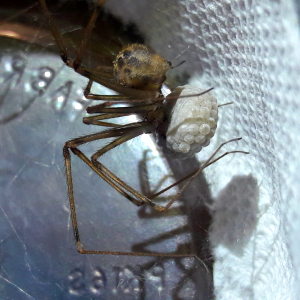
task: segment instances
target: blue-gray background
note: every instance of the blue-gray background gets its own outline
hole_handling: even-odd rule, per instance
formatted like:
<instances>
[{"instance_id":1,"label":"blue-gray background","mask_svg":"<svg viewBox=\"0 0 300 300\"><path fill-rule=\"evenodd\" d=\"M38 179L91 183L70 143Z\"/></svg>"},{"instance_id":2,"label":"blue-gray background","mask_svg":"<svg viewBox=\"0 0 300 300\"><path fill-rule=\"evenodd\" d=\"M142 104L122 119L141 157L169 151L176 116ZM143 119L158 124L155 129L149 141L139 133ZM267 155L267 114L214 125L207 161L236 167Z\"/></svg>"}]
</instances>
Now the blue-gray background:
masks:
<instances>
[{"instance_id":1,"label":"blue-gray background","mask_svg":"<svg viewBox=\"0 0 300 300\"><path fill-rule=\"evenodd\" d=\"M65 66L53 49L49 50L48 45L53 43L47 25L37 6L27 11L22 11L30 6L30 1L23 5L2 7L1 16L3 21L0 25L1 46L0 77L0 287L0 299L209 299L212 294L211 266L212 262L207 236L210 218L205 205L210 202L210 192L204 177L199 177L172 211L163 215L153 214L151 210L135 207L99 178L78 159L72 157L76 203L81 239L86 249L96 250L172 252L176 251L197 253L203 262L193 259L180 259L94 255L80 255L75 247L70 219L62 147L65 141L71 138L97 131L93 126L82 125L81 120L89 103L83 98L82 91L87 81ZM133 187L148 193L162 180L165 185L195 169L198 164L195 158L180 163L158 153L154 140L150 137L144 136L119 147L103 157L103 162ZM96 143L81 148L89 155L104 144ZM76 31L77 27L72 23L68 23L66 31ZM110 93L105 89L97 88L98 93ZM168 194L175 194L176 189Z\"/></svg>"}]
</instances>

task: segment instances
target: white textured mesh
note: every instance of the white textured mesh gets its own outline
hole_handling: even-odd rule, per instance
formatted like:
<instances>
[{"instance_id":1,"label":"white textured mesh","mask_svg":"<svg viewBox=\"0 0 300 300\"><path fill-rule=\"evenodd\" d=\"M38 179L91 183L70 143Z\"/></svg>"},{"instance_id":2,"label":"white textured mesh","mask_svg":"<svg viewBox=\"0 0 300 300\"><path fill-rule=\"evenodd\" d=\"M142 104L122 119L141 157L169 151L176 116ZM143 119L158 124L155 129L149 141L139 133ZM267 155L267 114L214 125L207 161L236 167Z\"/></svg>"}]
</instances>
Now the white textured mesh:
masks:
<instances>
[{"instance_id":1,"label":"white textured mesh","mask_svg":"<svg viewBox=\"0 0 300 300\"><path fill-rule=\"evenodd\" d=\"M211 153L219 143L241 135L244 140L238 144L238 148L250 151L251 155L236 155L220 161L209 169L212 180L212 191L216 197L213 207L214 213L214 221L211 232L211 241L215 247L214 284L217 299L296 299L300 292L300 208L300 162L299 157L300 133L300 79L300 50L299 25L294 2L290 0L282 1L221 0L207 1L171 1L167 0L147 1L127 1L111 0L105 5L108 9L125 20L135 22L146 37L146 42L165 58L172 61L177 55L186 50L178 60L187 60L185 64L178 68L177 72L187 72L191 77L190 83L201 88L215 87L214 93L219 103L233 101L234 105L220 109L220 118L216 135L209 148ZM228 145L227 149L233 149L237 145Z\"/></svg>"}]
</instances>

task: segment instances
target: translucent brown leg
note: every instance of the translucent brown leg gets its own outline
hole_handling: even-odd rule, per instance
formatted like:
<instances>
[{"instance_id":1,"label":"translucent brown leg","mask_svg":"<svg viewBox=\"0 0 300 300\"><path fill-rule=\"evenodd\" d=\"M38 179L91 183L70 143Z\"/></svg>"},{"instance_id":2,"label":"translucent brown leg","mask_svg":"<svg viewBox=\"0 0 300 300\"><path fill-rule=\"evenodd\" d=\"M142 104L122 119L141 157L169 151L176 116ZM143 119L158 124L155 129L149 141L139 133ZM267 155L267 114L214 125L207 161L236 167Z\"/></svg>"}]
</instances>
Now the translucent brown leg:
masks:
<instances>
[{"instance_id":1,"label":"translucent brown leg","mask_svg":"<svg viewBox=\"0 0 300 300\"><path fill-rule=\"evenodd\" d=\"M81 66L76 69L76 72L90 79L91 81L96 82L104 86L128 97L132 98L130 102L140 102L144 103L146 100L161 101L165 98L160 99L158 92L154 91L147 91L131 88L118 84L115 80L110 78L106 73L96 68L90 68L83 66ZM102 98L95 98L98 96L93 94L94 100L102 100Z\"/></svg>"},{"instance_id":2,"label":"translucent brown leg","mask_svg":"<svg viewBox=\"0 0 300 300\"><path fill-rule=\"evenodd\" d=\"M220 104L219 103L218 107L221 107L233 104L233 102L226 102L228 103Z\"/></svg>"},{"instance_id":3,"label":"translucent brown leg","mask_svg":"<svg viewBox=\"0 0 300 300\"><path fill-rule=\"evenodd\" d=\"M88 24L84 32L84 35L77 53L76 59L74 61L74 69L76 70L81 64L84 53L86 46L87 43L90 37L94 26L99 14L100 8L101 7L105 4L106 0L98 0L97 4L92 15Z\"/></svg>"},{"instance_id":4,"label":"translucent brown leg","mask_svg":"<svg viewBox=\"0 0 300 300\"><path fill-rule=\"evenodd\" d=\"M223 146L231 142L237 141L242 139L241 137L239 138L232 139L221 144L214 152L210 157L203 165L201 168L200 168L195 172L192 175L189 179L179 191L175 196L168 204L163 207L161 211L164 211L168 209L179 197L182 193L197 175L203 171L210 163L213 159L214 157L220 150ZM224 154L215 160L216 161L230 153L234 153L238 152L241 153L248 154L248 152L240 151L233 151Z\"/></svg>"},{"instance_id":5,"label":"translucent brown leg","mask_svg":"<svg viewBox=\"0 0 300 300\"><path fill-rule=\"evenodd\" d=\"M159 257L165 256L180 257L193 256L195 255L174 254L166 255L162 254L150 253L140 253L124 252L108 251L88 250L84 250L82 245L80 239L77 220L76 213L73 190L72 174L71 167L71 159L69 151L67 147L64 147L63 151L65 159L66 172L68 185L68 190L70 206L72 223L76 244L78 251L82 254L102 254L119 255L142 256L161 256ZM77 155L85 162L95 171L101 176L90 162L82 152L76 148L71 150ZM122 193L122 191L118 190L116 185L115 188L122 194L126 197L127 195Z\"/></svg>"},{"instance_id":6,"label":"translucent brown leg","mask_svg":"<svg viewBox=\"0 0 300 300\"><path fill-rule=\"evenodd\" d=\"M157 109L157 105L155 104L142 105L138 106L120 107L107 107L112 105L115 103L110 102L106 102L104 107L102 104L88 107L87 109L87 113L91 114L100 113L104 113L115 114L113 113L136 114L142 113L146 114ZM130 103L130 101L124 101L125 103L128 102Z\"/></svg>"},{"instance_id":7,"label":"translucent brown leg","mask_svg":"<svg viewBox=\"0 0 300 300\"><path fill-rule=\"evenodd\" d=\"M119 127L120 125L114 123L102 122L101 120L116 118L122 117L137 113L146 115L148 112L156 110L157 106L156 104L150 104L148 105L140 104L140 106L136 105L133 107L109 107L115 104L114 100L122 103L126 103L131 104L131 98L121 95L100 95L90 94L90 91L93 81L90 79L85 89L84 94L87 99L98 100L109 100L109 101L96 105L87 108L87 113L92 114L101 113L101 115L85 117L83 118L83 122L88 125L93 125L109 127Z\"/></svg>"},{"instance_id":8,"label":"translucent brown leg","mask_svg":"<svg viewBox=\"0 0 300 300\"><path fill-rule=\"evenodd\" d=\"M170 208L171 205L178 199L181 194L198 174L203 171L206 167L210 165L214 157L220 150L226 144L231 142L240 140L242 138L237 138L230 140L221 144L210 157L203 165L203 166L189 176L189 179L171 201L164 206L160 206L151 201L154 197L146 197L133 189L121 180L115 175L107 169L104 165L97 161L99 157L110 150L118 144L117 140L99 150L93 155L91 160L94 166L102 173L114 181L118 184L128 192L133 195L139 200L148 204L158 211L164 211ZM231 153L241 153L248 154L248 152L240 151L231 151L233 152L228 152L222 155L214 161L216 161L227 155ZM124 138L122 136L119 140ZM161 194L162 192L155 194Z\"/></svg>"},{"instance_id":9,"label":"translucent brown leg","mask_svg":"<svg viewBox=\"0 0 300 300\"><path fill-rule=\"evenodd\" d=\"M142 126L144 127L134 129L130 132L120 137L98 151L92 156L92 160L90 160L78 149L76 147L84 142L77 139L67 142L63 150L65 160L68 188L72 224L77 247L78 251L83 254L101 254L124 255L144 256L175 257L196 257L192 254L182 254L166 253L162 254L156 253L136 253L124 252L89 250L84 250L80 241L79 233L74 200L73 187L71 168L71 159L69 149L70 148L74 154L80 158L101 177L125 197L137 206L147 203L159 211L163 211L168 209L180 195L188 185L201 171L212 163L229 154L229 152L222 155L213 161L212 160L218 151L227 143L239 140L242 138L233 139L221 144L217 150L211 156L200 169L193 173L190 179L170 202L164 207L159 206L154 204L151 200L134 190L110 171L102 164L97 161L100 156L117 146L139 135L143 132L148 132L151 126ZM108 133L111 132L112 136L116 136L117 130L113 129L111 130L107 130L105 136L108 137ZM85 142L90 141L91 135L83 138ZM238 152L247 153L241 151L231 151L234 153Z\"/></svg>"},{"instance_id":10,"label":"translucent brown leg","mask_svg":"<svg viewBox=\"0 0 300 300\"><path fill-rule=\"evenodd\" d=\"M131 99L131 97L120 95L99 95L90 93L90 91L93 81L91 80L90 79L84 91L84 95L86 99L93 100L113 101L119 101L117 102L125 101L125 102Z\"/></svg>"},{"instance_id":11,"label":"translucent brown leg","mask_svg":"<svg viewBox=\"0 0 300 300\"><path fill-rule=\"evenodd\" d=\"M153 100L153 102L160 102L164 100L164 96L156 96L157 92L150 92L141 90L133 89L127 87L121 86L113 82L113 80L109 80L104 74L108 73L99 73L99 69L93 69L81 67L84 76L91 78L97 78L98 80L90 79L84 91L84 95L87 99L91 100L95 100L110 101L105 103L101 104L103 107L108 105L108 103L111 105L119 103L135 103L144 104L148 100ZM113 89L122 95L100 95L91 93L91 88L94 81L100 83L109 88ZM131 94L131 96L124 96L124 94ZM139 99L134 99L134 97L141 98ZM106 81L106 86L104 81ZM90 75L93 74L93 76Z\"/></svg>"},{"instance_id":12,"label":"translucent brown leg","mask_svg":"<svg viewBox=\"0 0 300 300\"><path fill-rule=\"evenodd\" d=\"M82 122L88 125L95 125L105 127L119 127L120 125L118 124L106 122L102 122L101 120L115 118L124 117L130 115L128 114L123 114L121 113L117 114L105 114L94 116L88 117L84 117Z\"/></svg>"},{"instance_id":13,"label":"translucent brown leg","mask_svg":"<svg viewBox=\"0 0 300 300\"><path fill-rule=\"evenodd\" d=\"M73 62L68 56L67 50L62 40L61 35L57 29L46 4L45 0L39 0L42 7L43 11L47 18L50 25L51 31L54 38L58 46L60 51L60 55L63 61L69 66L76 70L81 64L83 55L86 47L87 42L91 34L93 28L98 16L100 7L103 6L106 0L98 0L96 7L91 17L87 27L84 32L84 34L77 53L76 59Z\"/></svg>"},{"instance_id":14,"label":"translucent brown leg","mask_svg":"<svg viewBox=\"0 0 300 300\"><path fill-rule=\"evenodd\" d=\"M85 95L87 99L94 100L105 100L112 101L115 103L122 103L126 102L135 103L144 103L150 100L154 103L157 102L161 102L166 99L164 96L160 95L156 92L145 91L122 86L117 84L112 80L102 76L97 69L87 68L82 66L76 71L84 76L89 78L90 80L85 90ZM90 93L91 86L94 81L114 90L119 93L128 96L124 97L118 95L114 96L106 95L98 95ZM207 93L214 89L213 87L200 93L180 96L182 95L170 93L166 98L168 102L175 101L179 98L183 98L198 97Z\"/></svg>"},{"instance_id":15,"label":"translucent brown leg","mask_svg":"<svg viewBox=\"0 0 300 300\"><path fill-rule=\"evenodd\" d=\"M97 140L113 137L118 137L123 135L131 131L136 128L143 127L149 123L147 122L135 122L137 123L132 123L124 125L121 125L117 128L111 129L88 135L70 140L66 142L65 146L68 148L75 148L86 143L91 142Z\"/></svg>"},{"instance_id":16,"label":"translucent brown leg","mask_svg":"<svg viewBox=\"0 0 300 300\"><path fill-rule=\"evenodd\" d=\"M78 140L76 139L68 142L63 149L63 152L65 160L66 171L71 215L72 224L77 248L80 253L85 254L100 254L123 255L141 256L178 257L193 257L196 255L190 254L184 254L168 253L164 254L156 253L139 253L125 252L84 250L80 241L74 198L73 187L72 173L71 166L71 158L69 148L71 148L72 152L80 158L92 169L100 176L111 185L124 196L132 202L137 205L143 204L130 196L124 189L127 190L128 186L124 183L125 186L122 185L122 181L119 179L109 171L101 164L96 161L96 167L95 165L95 161L90 161L79 149L70 147L70 145L78 145ZM135 131L133 135L128 134L118 139L118 145L142 133L137 129L131 131ZM136 198L139 198L139 194L134 190L130 188ZM112 146L108 148L106 145L106 151L102 150L102 154L110 150ZM146 126L142 131L147 131ZM139 199L143 201L146 197L142 196L143 199ZM116 130L112 130L114 135ZM89 137L85 140L90 140L90 135ZM99 156L99 151L95 154ZM149 204L153 201L149 200L148 202Z\"/></svg>"},{"instance_id":17,"label":"translucent brown leg","mask_svg":"<svg viewBox=\"0 0 300 300\"><path fill-rule=\"evenodd\" d=\"M198 169L184 177L179 180L173 184L167 187L152 195L147 198L151 199L155 199L158 196L162 194L168 190L176 186L182 182L190 178L194 175L200 170ZM240 153L243 154L249 154L249 152L237 150L235 151L229 151L223 154L217 158L210 162L204 167L202 167L202 170L207 167L213 164L222 158L230 154Z\"/></svg>"},{"instance_id":18,"label":"translucent brown leg","mask_svg":"<svg viewBox=\"0 0 300 300\"><path fill-rule=\"evenodd\" d=\"M87 136L67 142L63 149L63 153L65 160L66 172L68 191L71 214L71 217L74 235L78 251L81 253L89 253L84 251L80 242L80 239L76 214L76 211L74 199L73 185L71 165L71 158L69 148L86 163L105 180L107 181L105 176L98 172L98 171L88 159L81 151L76 148L79 145L87 142L93 140L107 137L116 136L117 132L116 130L109 130L112 132L110 136L109 131L103 133L99 133L98 136L92 135ZM108 182L115 188L124 196L137 205L139 205L134 198L133 200L121 190L119 190L118 186L109 180ZM104 251L103 252L99 252L99 254L122 254L117 252L113 253ZM126 253L123 254L126 255Z\"/></svg>"},{"instance_id":19,"label":"translucent brown leg","mask_svg":"<svg viewBox=\"0 0 300 300\"><path fill-rule=\"evenodd\" d=\"M40 0L40 2L42 9L48 20L52 34L59 48L61 58L65 64L66 62L67 66L70 60L68 56L67 50L62 40L61 36L54 23L52 19L51 15L49 11L46 3L45 0Z\"/></svg>"},{"instance_id":20,"label":"translucent brown leg","mask_svg":"<svg viewBox=\"0 0 300 300\"><path fill-rule=\"evenodd\" d=\"M90 114L101 113L101 115L91 116L83 118L83 123L90 125L95 125L109 127L120 127L120 125L114 123L102 122L101 120L123 117L138 113L146 116L147 112L154 111L157 107L157 105L146 105L130 107L107 107L114 104L111 102L106 102L99 105L92 106L87 108L87 112Z\"/></svg>"}]
</instances>

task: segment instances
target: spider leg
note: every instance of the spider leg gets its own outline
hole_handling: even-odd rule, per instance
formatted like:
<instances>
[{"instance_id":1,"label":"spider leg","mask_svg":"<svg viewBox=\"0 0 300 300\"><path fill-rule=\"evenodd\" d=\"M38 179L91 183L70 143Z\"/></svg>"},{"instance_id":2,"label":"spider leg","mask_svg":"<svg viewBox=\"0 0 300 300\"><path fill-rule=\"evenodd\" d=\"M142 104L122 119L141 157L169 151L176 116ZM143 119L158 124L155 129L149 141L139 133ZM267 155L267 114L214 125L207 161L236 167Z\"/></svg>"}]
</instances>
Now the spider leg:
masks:
<instances>
[{"instance_id":1,"label":"spider leg","mask_svg":"<svg viewBox=\"0 0 300 300\"><path fill-rule=\"evenodd\" d=\"M86 99L93 100L99 100L108 101L106 100L117 101L127 100L131 99L131 97L122 95L100 95L92 94L91 92L91 88L94 81L90 79L84 91L84 95Z\"/></svg>"},{"instance_id":2,"label":"spider leg","mask_svg":"<svg viewBox=\"0 0 300 300\"><path fill-rule=\"evenodd\" d=\"M105 4L106 0L98 0L98 1L95 8L93 13L87 26L84 32L84 35L80 44L77 54L76 58L74 61L74 68L75 70L81 65L82 59L86 46L87 43L90 37L94 26L99 14L100 8Z\"/></svg>"},{"instance_id":3,"label":"spider leg","mask_svg":"<svg viewBox=\"0 0 300 300\"><path fill-rule=\"evenodd\" d=\"M150 181L149 171L147 165L147 163L152 161L156 159L156 156L149 156L148 154L153 152L150 150L144 150L143 154L143 158L139 163L138 171L139 177L140 179L141 177L141 191L142 189L144 195L152 195L160 190L163 185L169 178L173 178L174 177L170 174L165 175L154 185L156 186L151 189L150 185L151 179Z\"/></svg>"},{"instance_id":4,"label":"spider leg","mask_svg":"<svg viewBox=\"0 0 300 300\"><path fill-rule=\"evenodd\" d=\"M124 129L122 130L112 129L114 130L108 130L104 132L93 134L83 137L74 139L66 143L63 149L63 153L65 161L66 172L68 191L69 200L71 215L72 225L75 239L77 247L79 252L84 253L80 241L76 212L74 197L71 164L71 158L69 148L86 163L105 180L109 183L115 188L124 196L137 205L141 205L137 201L118 188L118 186L113 183L99 172L82 152L75 147L91 141L109 137L119 136L124 134ZM132 128L129 129L132 130Z\"/></svg>"},{"instance_id":5,"label":"spider leg","mask_svg":"<svg viewBox=\"0 0 300 300\"><path fill-rule=\"evenodd\" d=\"M152 206L156 206L153 202L130 187L95 159L115 147L143 133L152 131L152 125L145 125L132 129L128 133L123 135L97 152L92 156L92 160L90 160L76 147L79 145L92 140L96 140L95 136L89 135L89 136L76 139L67 142L63 149L65 161L67 181L72 223L76 244L78 251L83 254L100 254L123 255L139 256L176 257L194 257L194 254L158 253L140 253L107 251L89 250L84 250L80 240L74 197L71 164L71 158L69 148L70 148L72 152L80 158L101 177L130 201L138 206L147 203ZM122 133L120 130L112 129L105 132L104 136L108 137L110 131L112 136ZM100 135L104 133L99 133Z\"/></svg>"},{"instance_id":6,"label":"spider leg","mask_svg":"<svg viewBox=\"0 0 300 300\"><path fill-rule=\"evenodd\" d=\"M179 98L184 99L182 98L198 97L207 93L214 89L213 87L206 90L200 93L187 95L183 95L183 96L178 93L173 92L166 97L166 98L157 92L153 92L135 89L119 85L114 80L104 76L96 69L87 68L82 66L77 72L90 79L84 92L85 98L92 100L105 100L112 101L115 103L131 102L132 103L144 103L148 101L154 102L161 102L166 99L168 102L175 101ZM118 93L127 95L127 97L120 95L97 95L89 92L94 81L114 90Z\"/></svg>"},{"instance_id":7,"label":"spider leg","mask_svg":"<svg viewBox=\"0 0 300 300\"><path fill-rule=\"evenodd\" d=\"M82 254L103 254L120 255L143 256L162 256L164 255L159 255L143 253L118 252L110 251L94 251L84 250L82 245L80 241L80 237L78 227L74 197L73 188L72 174L71 167L71 158L69 150L67 147L64 147L63 152L65 160L66 172L68 188L69 201L70 205L71 217L73 230L76 244L78 252ZM86 156L82 152L76 148L71 148L73 152L77 155L101 176L90 162ZM135 199L130 199L127 194L120 190L118 190L118 187L113 185L113 183L108 181L111 185L117 189L122 195L134 203ZM103 176L102 178L106 180Z\"/></svg>"},{"instance_id":8,"label":"spider leg","mask_svg":"<svg viewBox=\"0 0 300 300\"><path fill-rule=\"evenodd\" d=\"M127 101L131 99L131 97L122 95L99 95L90 93L92 85L94 81L90 79L84 91L84 95L86 99L93 100L111 101L116 101L121 102L122 100ZM107 104L108 102L101 104L103 106L107 106ZM113 102L111 102L110 104L111 106Z\"/></svg>"},{"instance_id":9,"label":"spider leg","mask_svg":"<svg viewBox=\"0 0 300 300\"><path fill-rule=\"evenodd\" d=\"M150 100L154 102L160 102L164 100L164 97L160 95L157 97L152 93L154 92L149 93L149 91L144 91L130 88L118 85L118 84L113 82L113 80L109 80L110 87L105 84L101 79L108 81L108 78L102 75L101 74L101 78L94 74L94 78L98 79L98 83L102 82L101 84L114 90L120 93L128 94L128 91L131 96L117 95L102 95L94 94L90 92L92 84L93 84L94 80L90 79L84 91L84 95L87 99L92 100L100 100L113 102L109 104L126 103L135 103L142 104ZM81 67L79 71L83 70L82 73L83 76L89 77L90 75L87 71L85 74L84 69L86 67ZM133 99L134 95L135 96L141 99ZM101 105L106 105L106 102Z\"/></svg>"},{"instance_id":10,"label":"spider leg","mask_svg":"<svg viewBox=\"0 0 300 300\"><path fill-rule=\"evenodd\" d=\"M184 177L179 180L173 184L167 187L152 195L147 198L152 199L153 199L162 194L168 190L176 186L182 182L188 179L197 173L199 169L196 170ZM217 158L212 161L203 168L204 169L209 166L213 164L219 160L220 159L228 155L229 154L239 153L244 154L249 154L249 152L237 150L235 151L230 151L223 154Z\"/></svg>"},{"instance_id":11,"label":"spider leg","mask_svg":"<svg viewBox=\"0 0 300 300\"><path fill-rule=\"evenodd\" d=\"M153 131L152 125L145 126L135 129L128 133L121 136L110 143L93 154L91 158L91 162L93 165L102 175L110 180L119 186L125 193L125 191L138 201L143 202L148 204L158 211L162 211L166 209L154 203L152 200L138 192L128 185L108 169L101 163L97 159L104 154L117 146L142 134L143 133L149 133Z\"/></svg>"},{"instance_id":12,"label":"spider leg","mask_svg":"<svg viewBox=\"0 0 300 300\"><path fill-rule=\"evenodd\" d=\"M110 129L106 130L96 133L77 138L70 140L65 143L65 147L70 148L77 148L77 147L86 143L101 139L103 139L113 137L118 137L123 135L131 131L136 128L143 127L149 123L147 122L135 122L137 123L132 123L124 125L120 125L119 128Z\"/></svg>"},{"instance_id":13,"label":"spider leg","mask_svg":"<svg viewBox=\"0 0 300 300\"><path fill-rule=\"evenodd\" d=\"M120 125L112 123L102 122L101 120L128 116L134 114L141 114L145 116L148 112L154 111L157 107L157 105L149 105L129 107L119 107L107 108L107 106L110 106L114 104L113 102L107 102L102 104L90 107L87 108L87 112L90 114L95 113L102 113L101 115L85 117L83 119L83 123L90 125L94 125L110 127L119 127Z\"/></svg>"},{"instance_id":14,"label":"spider leg","mask_svg":"<svg viewBox=\"0 0 300 300\"><path fill-rule=\"evenodd\" d=\"M158 108L156 104L141 105L137 106L121 107L108 107L106 106L110 106L115 104L112 102L106 102L104 107L102 104L88 107L87 109L87 113L91 114L98 113L109 113L113 114L114 113L135 114L142 114L142 113L146 114L149 112L154 111ZM123 101L126 103L130 103L130 101Z\"/></svg>"},{"instance_id":15,"label":"spider leg","mask_svg":"<svg viewBox=\"0 0 300 300\"><path fill-rule=\"evenodd\" d=\"M115 123L103 122L101 120L114 118L125 117L130 115L131 114L119 113L116 113L112 114L104 114L95 116L85 117L83 119L83 123L87 124L88 125L94 125L106 127L119 127L120 125Z\"/></svg>"},{"instance_id":16,"label":"spider leg","mask_svg":"<svg viewBox=\"0 0 300 300\"><path fill-rule=\"evenodd\" d=\"M88 93L86 95L87 98L93 100L106 100L114 102L115 104L120 103L128 102L133 103L146 103L150 101L154 103L157 102L161 102L166 99L168 102L175 101L179 98L197 97L210 92L213 88L208 89L200 93L187 95L182 96L174 93L169 94L166 98L157 92L153 92L135 89L119 85L113 80L100 76L92 69L82 67L76 71L86 77L91 78L90 80L101 84L120 93L126 94L128 97L123 97L120 95L99 95Z\"/></svg>"},{"instance_id":17,"label":"spider leg","mask_svg":"<svg viewBox=\"0 0 300 300\"><path fill-rule=\"evenodd\" d=\"M236 138L225 142L220 145L203 165L202 167L188 175L183 178L175 183L148 198L152 199L156 197L164 192L180 183L185 180L189 179L179 191L171 201L164 206L161 210L164 211L170 208L170 207L179 197L182 193L197 175L205 169L205 168L214 163L228 154L237 153L249 154L249 152L241 151L230 151L223 154L217 158L213 160L214 156L219 152L222 147L228 143L240 140L241 138Z\"/></svg>"},{"instance_id":18,"label":"spider leg","mask_svg":"<svg viewBox=\"0 0 300 300\"><path fill-rule=\"evenodd\" d=\"M120 84L113 78L112 78L111 74L100 69L96 68L91 68L83 66L79 66L75 71L80 74L90 79L87 86L86 91L87 91L85 95L94 96L93 100L102 100L102 98L95 98L97 95L92 94L90 95L87 93L91 87L92 83L96 82L102 85L119 93L127 96L125 98L129 99L129 97L133 99L137 102L144 102L148 100L163 100L164 98L160 99L160 95L158 91L153 91L137 89L126 86ZM123 95L122 99L124 99Z\"/></svg>"},{"instance_id":19,"label":"spider leg","mask_svg":"<svg viewBox=\"0 0 300 300\"><path fill-rule=\"evenodd\" d=\"M78 50L77 55L74 61L69 58L68 55L67 50L62 40L61 35L58 30L53 20L46 4L45 0L39 0L43 11L47 18L50 25L52 34L59 48L61 57L64 62L75 70L81 65L82 59L87 42L91 34L93 28L98 16L101 5L102 7L107 0L98 0L96 7L84 32L84 34Z\"/></svg>"},{"instance_id":20,"label":"spider leg","mask_svg":"<svg viewBox=\"0 0 300 300\"><path fill-rule=\"evenodd\" d=\"M67 50L62 40L61 35L58 30L53 20L49 11L46 3L45 0L40 0L40 2L43 12L46 16L50 25L51 31L54 38L59 48L61 59L62 59L64 63L68 65L68 63L70 60L68 56Z\"/></svg>"}]
</instances>

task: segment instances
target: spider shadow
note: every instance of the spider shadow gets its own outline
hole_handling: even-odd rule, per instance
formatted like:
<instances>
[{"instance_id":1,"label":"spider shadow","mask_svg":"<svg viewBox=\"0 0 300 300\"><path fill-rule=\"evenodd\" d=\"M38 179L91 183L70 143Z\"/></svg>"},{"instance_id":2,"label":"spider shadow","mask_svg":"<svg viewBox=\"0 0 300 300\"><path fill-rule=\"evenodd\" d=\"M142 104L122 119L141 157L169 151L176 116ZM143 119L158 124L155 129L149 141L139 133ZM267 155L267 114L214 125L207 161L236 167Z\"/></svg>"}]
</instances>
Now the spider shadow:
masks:
<instances>
[{"instance_id":1,"label":"spider shadow","mask_svg":"<svg viewBox=\"0 0 300 300\"><path fill-rule=\"evenodd\" d=\"M191 266L187 267L186 263L183 258L163 258L168 260L173 259L177 268L182 275L176 286L172 291L173 299L185 299L181 296L184 291L184 287L188 282L194 286L195 291L195 299L211 299L213 295L212 273L213 263L212 251L209 242L208 232L211 224L211 215L208 208L212 202L210 190L203 173L200 173L182 194L176 206L172 207L167 211L163 213L158 212L145 205L138 210L138 215L140 219L158 218L169 218L172 222L172 218L179 215L186 216L187 223L142 242L132 246L132 252L149 252L147 248L159 243L165 242L172 237L186 234L190 234L191 240L177 244L176 253L190 253L194 254L200 259L201 264L196 258ZM198 160L194 157L183 160L179 160L166 155L166 162L176 182L185 176L191 171L200 167ZM154 189L150 187L147 163L152 159L149 155L149 151L144 151L143 159L139 163L139 176L142 193L146 195L151 195L160 190L163 184L170 176L168 175L162 178ZM145 273L157 264L157 259L141 266ZM169 201L170 197L168 195L167 200L164 196L155 198L156 203ZM184 183L180 183L179 188L183 186Z\"/></svg>"},{"instance_id":2,"label":"spider shadow","mask_svg":"<svg viewBox=\"0 0 300 300\"><path fill-rule=\"evenodd\" d=\"M209 208L213 202L209 187L203 173L199 174L182 194L178 201L179 205L172 207L164 213L158 212L150 207L145 205L138 209L138 216L141 218L171 218L175 216L182 215L187 216L187 224L172 231L173 233L192 232L193 247L188 247L196 249L195 255L202 259L203 254L203 250L207 244L208 230L211 224L211 215ZM166 157L166 161L173 175L174 180L177 181L187 175L192 170L197 170L201 165L195 157L189 158L183 161L168 157ZM140 184L142 193L149 196L157 192L160 188L169 175L162 178L154 189L151 189L149 182L149 175L147 166L147 162L150 158L148 156L149 151L144 151L143 160L139 162L139 172ZM156 203L169 201L172 196L163 197L161 196L154 199ZM156 238L157 241L161 241L169 236L169 233L164 233ZM179 188L183 187L184 182L179 184ZM154 243L156 239L151 239L150 243ZM135 244L134 248L142 249ZM143 248L147 245L143 243Z\"/></svg>"},{"instance_id":3,"label":"spider shadow","mask_svg":"<svg viewBox=\"0 0 300 300\"><path fill-rule=\"evenodd\" d=\"M212 207L213 224L210 229L210 241L214 247L221 244L231 251L235 256L242 256L248 243L250 240L257 226L259 210L258 206L259 196L259 187L256 179L251 174L247 176L234 176L224 189L220 191Z\"/></svg>"}]
</instances>

